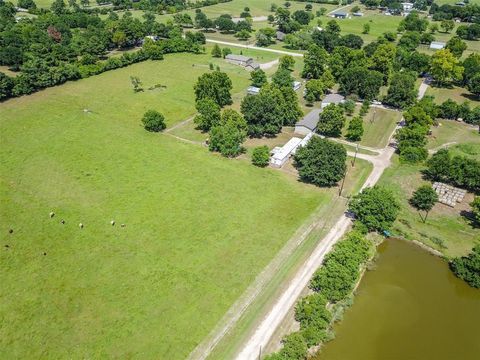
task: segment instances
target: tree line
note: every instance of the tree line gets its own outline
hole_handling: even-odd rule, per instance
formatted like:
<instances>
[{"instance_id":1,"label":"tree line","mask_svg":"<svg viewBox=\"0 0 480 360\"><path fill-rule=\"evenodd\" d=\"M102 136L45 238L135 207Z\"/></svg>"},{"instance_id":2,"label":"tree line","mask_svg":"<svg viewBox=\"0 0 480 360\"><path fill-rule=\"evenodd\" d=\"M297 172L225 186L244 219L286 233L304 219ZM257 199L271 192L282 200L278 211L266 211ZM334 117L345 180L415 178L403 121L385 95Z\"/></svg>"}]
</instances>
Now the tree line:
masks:
<instances>
[{"instance_id":1,"label":"tree line","mask_svg":"<svg viewBox=\"0 0 480 360\"><path fill-rule=\"evenodd\" d=\"M65 81L79 79L148 59L161 60L164 54L178 52L201 52L205 39L204 34L188 32L183 34L181 27L172 23L159 24L152 13L144 13L144 22L134 18L128 11L120 19L115 12L110 12L108 18L103 20L96 14L91 14L79 8L52 7L52 11L47 11L32 19L15 20L15 10L12 4L1 2L0 7L0 64L5 65L14 71L19 71L19 75L11 78L0 72L0 100L32 93L40 89L64 83ZM118 48L124 49L144 44L139 51L124 54L117 58L106 56L108 51ZM63 4L63 0L58 0L54 4ZM156 41L151 39L161 39Z\"/></svg>"}]
</instances>

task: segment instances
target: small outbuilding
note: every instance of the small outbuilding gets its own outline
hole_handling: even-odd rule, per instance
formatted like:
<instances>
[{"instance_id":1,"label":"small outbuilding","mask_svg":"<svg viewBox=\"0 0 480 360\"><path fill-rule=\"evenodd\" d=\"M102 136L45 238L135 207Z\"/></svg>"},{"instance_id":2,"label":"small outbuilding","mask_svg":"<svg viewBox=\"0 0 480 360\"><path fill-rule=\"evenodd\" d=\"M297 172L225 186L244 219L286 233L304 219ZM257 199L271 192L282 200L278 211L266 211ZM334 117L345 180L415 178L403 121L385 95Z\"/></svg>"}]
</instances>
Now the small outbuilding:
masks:
<instances>
[{"instance_id":1,"label":"small outbuilding","mask_svg":"<svg viewBox=\"0 0 480 360\"><path fill-rule=\"evenodd\" d=\"M365 15L361 12L355 12L351 14L354 16L357 17L362 17Z\"/></svg>"},{"instance_id":2,"label":"small outbuilding","mask_svg":"<svg viewBox=\"0 0 480 360\"><path fill-rule=\"evenodd\" d=\"M241 66L249 70L254 70L259 68L260 66L258 63L254 62L253 58L241 55L232 54L228 54L225 58L226 61L233 64Z\"/></svg>"},{"instance_id":3,"label":"small outbuilding","mask_svg":"<svg viewBox=\"0 0 480 360\"><path fill-rule=\"evenodd\" d=\"M403 8L403 11L406 13L411 12L413 9L414 4L409 2L405 2L401 3L401 4Z\"/></svg>"},{"instance_id":4,"label":"small outbuilding","mask_svg":"<svg viewBox=\"0 0 480 360\"><path fill-rule=\"evenodd\" d=\"M337 105L344 102L345 100L344 96L341 95L337 93L331 93L333 94L328 94L322 101L321 105L322 109L331 104L335 104Z\"/></svg>"},{"instance_id":5,"label":"small outbuilding","mask_svg":"<svg viewBox=\"0 0 480 360\"><path fill-rule=\"evenodd\" d=\"M301 87L301 82L298 81L294 81L293 86L294 91L298 91Z\"/></svg>"},{"instance_id":6,"label":"small outbuilding","mask_svg":"<svg viewBox=\"0 0 480 360\"><path fill-rule=\"evenodd\" d=\"M247 94L250 95L258 95L260 91L260 88L253 86L249 86L247 89Z\"/></svg>"},{"instance_id":7,"label":"small outbuilding","mask_svg":"<svg viewBox=\"0 0 480 360\"><path fill-rule=\"evenodd\" d=\"M446 44L445 42L441 42L433 41L435 42L431 42L430 47L430 49L437 50L439 50L445 48Z\"/></svg>"},{"instance_id":8,"label":"small outbuilding","mask_svg":"<svg viewBox=\"0 0 480 360\"><path fill-rule=\"evenodd\" d=\"M297 137L292 137L286 144L281 147L277 147L273 149L271 153L272 155L270 159L270 163L272 167L280 168L286 163L290 156L300 144L302 141L302 139Z\"/></svg>"},{"instance_id":9,"label":"small outbuilding","mask_svg":"<svg viewBox=\"0 0 480 360\"><path fill-rule=\"evenodd\" d=\"M310 111L305 117L295 124L295 133L305 135L314 132L318 124L319 120L319 116L322 110L323 109L317 108L315 108Z\"/></svg>"},{"instance_id":10,"label":"small outbuilding","mask_svg":"<svg viewBox=\"0 0 480 360\"><path fill-rule=\"evenodd\" d=\"M337 19L344 19L348 18L348 13L344 12L336 12L331 15L331 16Z\"/></svg>"},{"instance_id":11,"label":"small outbuilding","mask_svg":"<svg viewBox=\"0 0 480 360\"><path fill-rule=\"evenodd\" d=\"M286 34L280 31L277 31L276 34L276 39L279 41L284 41L286 36Z\"/></svg>"}]
</instances>

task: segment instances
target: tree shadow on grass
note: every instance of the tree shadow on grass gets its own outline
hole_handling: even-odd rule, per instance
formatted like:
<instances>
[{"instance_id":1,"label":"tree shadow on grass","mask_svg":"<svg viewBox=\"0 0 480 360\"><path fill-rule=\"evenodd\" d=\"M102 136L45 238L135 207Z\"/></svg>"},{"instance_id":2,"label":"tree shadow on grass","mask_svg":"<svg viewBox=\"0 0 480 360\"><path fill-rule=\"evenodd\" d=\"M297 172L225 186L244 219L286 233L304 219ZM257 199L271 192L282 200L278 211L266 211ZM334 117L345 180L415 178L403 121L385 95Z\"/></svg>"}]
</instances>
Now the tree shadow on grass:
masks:
<instances>
[{"instance_id":1,"label":"tree shadow on grass","mask_svg":"<svg viewBox=\"0 0 480 360\"><path fill-rule=\"evenodd\" d=\"M462 210L460 213L461 216L466 219L470 226L475 229L480 229L480 225L475 219L473 212L465 210Z\"/></svg>"}]
</instances>

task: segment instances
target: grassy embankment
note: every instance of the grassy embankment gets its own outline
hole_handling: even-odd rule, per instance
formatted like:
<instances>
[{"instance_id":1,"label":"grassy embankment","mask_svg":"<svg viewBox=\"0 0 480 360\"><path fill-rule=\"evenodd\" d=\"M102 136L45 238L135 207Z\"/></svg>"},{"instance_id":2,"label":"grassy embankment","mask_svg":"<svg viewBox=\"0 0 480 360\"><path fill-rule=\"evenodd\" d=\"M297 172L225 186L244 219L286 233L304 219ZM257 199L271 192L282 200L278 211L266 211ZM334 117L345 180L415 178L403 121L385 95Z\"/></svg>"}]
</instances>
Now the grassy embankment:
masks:
<instances>
[{"instance_id":1,"label":"grassy embankment","mask_svg":"<svg viewBox=\"0 0 480 360\"><path fill-rule=\"evenodd\" d=\"M186 144L165 135L144 132L139 120L147 108L163 112L169 126L194 114L193 82L212 62L220 64L233 80L235 92L243 92L248 84L248 72L205 55L178 54L167 56L163 62L148 61L4 102L0 107L1 133L0 191L3 202L0 218L0 230L2 234L0 314L4 322L0 344L1 358L64 357L152 357L184 358L209 332L225 312L305 220L321 205L327 214L332 193L299 183L293 178L274 170L255 168L246 162L223 159L200 146ZM139 76L146 88L160 82L166 88L134 94L129 79L131 75ZM53 209L56 217L48 218Z\"/></svg>"}]
</instances>

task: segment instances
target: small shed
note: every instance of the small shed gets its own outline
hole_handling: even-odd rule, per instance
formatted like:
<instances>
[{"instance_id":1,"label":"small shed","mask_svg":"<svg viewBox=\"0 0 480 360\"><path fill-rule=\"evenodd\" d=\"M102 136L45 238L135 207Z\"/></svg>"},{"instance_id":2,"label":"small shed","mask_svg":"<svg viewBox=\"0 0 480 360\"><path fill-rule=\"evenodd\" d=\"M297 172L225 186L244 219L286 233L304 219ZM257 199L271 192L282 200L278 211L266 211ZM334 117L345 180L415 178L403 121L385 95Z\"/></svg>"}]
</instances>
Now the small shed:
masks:
<instances>
[{"instance_id":1,"label":"small shed","mask_svg":"<svg viewBox=\"0 0 480 360\"><path fill-rule=\"evenodd\" d=\"M249 86L247 89L247 94L250 95L255 95L259 94L260 90L260 88L253 86Z\"/></svg>"},{"instance_id":2,"label":"small shed","mask_svg":"<svg viewBox=\"0 0 480 360\"><path fill-rule=\"evenodd\" d=\"M341 95L337 93L331 93L333 94L328 94L322 101L321 108L322 106L322 109L328 105L333 104L337 104L337 105L344 102L345 100L344 96Z\"/></svg>"},{"instance_id":3,"label":"small shed","mask_svg":"<svg viewBox=\"0 0 480 360\"><path fill-rule=\"evenodd\" d=\"M408 12L412 11L414 4L409 2L404 2L402 3L401 3L404 12Z\"/></svg>"},{"instance_id":4,"label":"small shed","mask_svg":"<svg viewBox=\"0 0 480 360\"><path fill-rule=\"evenodd\" d=\"M348 17L348 13L344 12L336 12L332 14L332 17L339 19L346 19Z\"/></svg>"},{"instance_id":5,"label":"small shed","mask_svg":"<svg viewBox=\"0 0 480 360\"><path fill-rule=\"evenodd\" d=\"M277 31L276 34L276 39L279 41L284 41L286 36L286 34L280 31Z\"/></svg>"},{"instance_id":6,"label":"small shed","mask_svg":"<svg viewBox=\"0 0 480 360\"><path fill-rule=\"evenodd\" d=\"M318 124L319 120L319 116L322 110L323 109L317 108L315 108L310 111L303 119L296 123L295 128L295 133L305 135L314 132Z\"/></svg>"},{"instance_id":7,"label":"small shed","mask_svg":"<svg viewBox=\"0 0 480 360\"><path fill-rule=\"evenodd\" d=\"M362 17L365 15L361 12L355 12L351 14L354 16L357 17Z\"/></svg>"},{"instance_id":8,"label":"small shed","mask_svg":"<svg viewBox=\"0 0 480 360\"><path fill-rule=\"evenodd\" d=\"M431 42L430 47L430 49L438 50L443 49L446 45L446 43L444 42L439 42L433 41L435 42Z\"/></svg>"},{"instance_id":9,"label":"small shed","mask_svg":"<svg viewBox=\"0 0 480 360\"><path fill-rule=\"evenodd\" d=\"M301 82L298 81L294 81L293 86L294 91L298 91L301 87Z\"/></svg>"}]
</instances>

